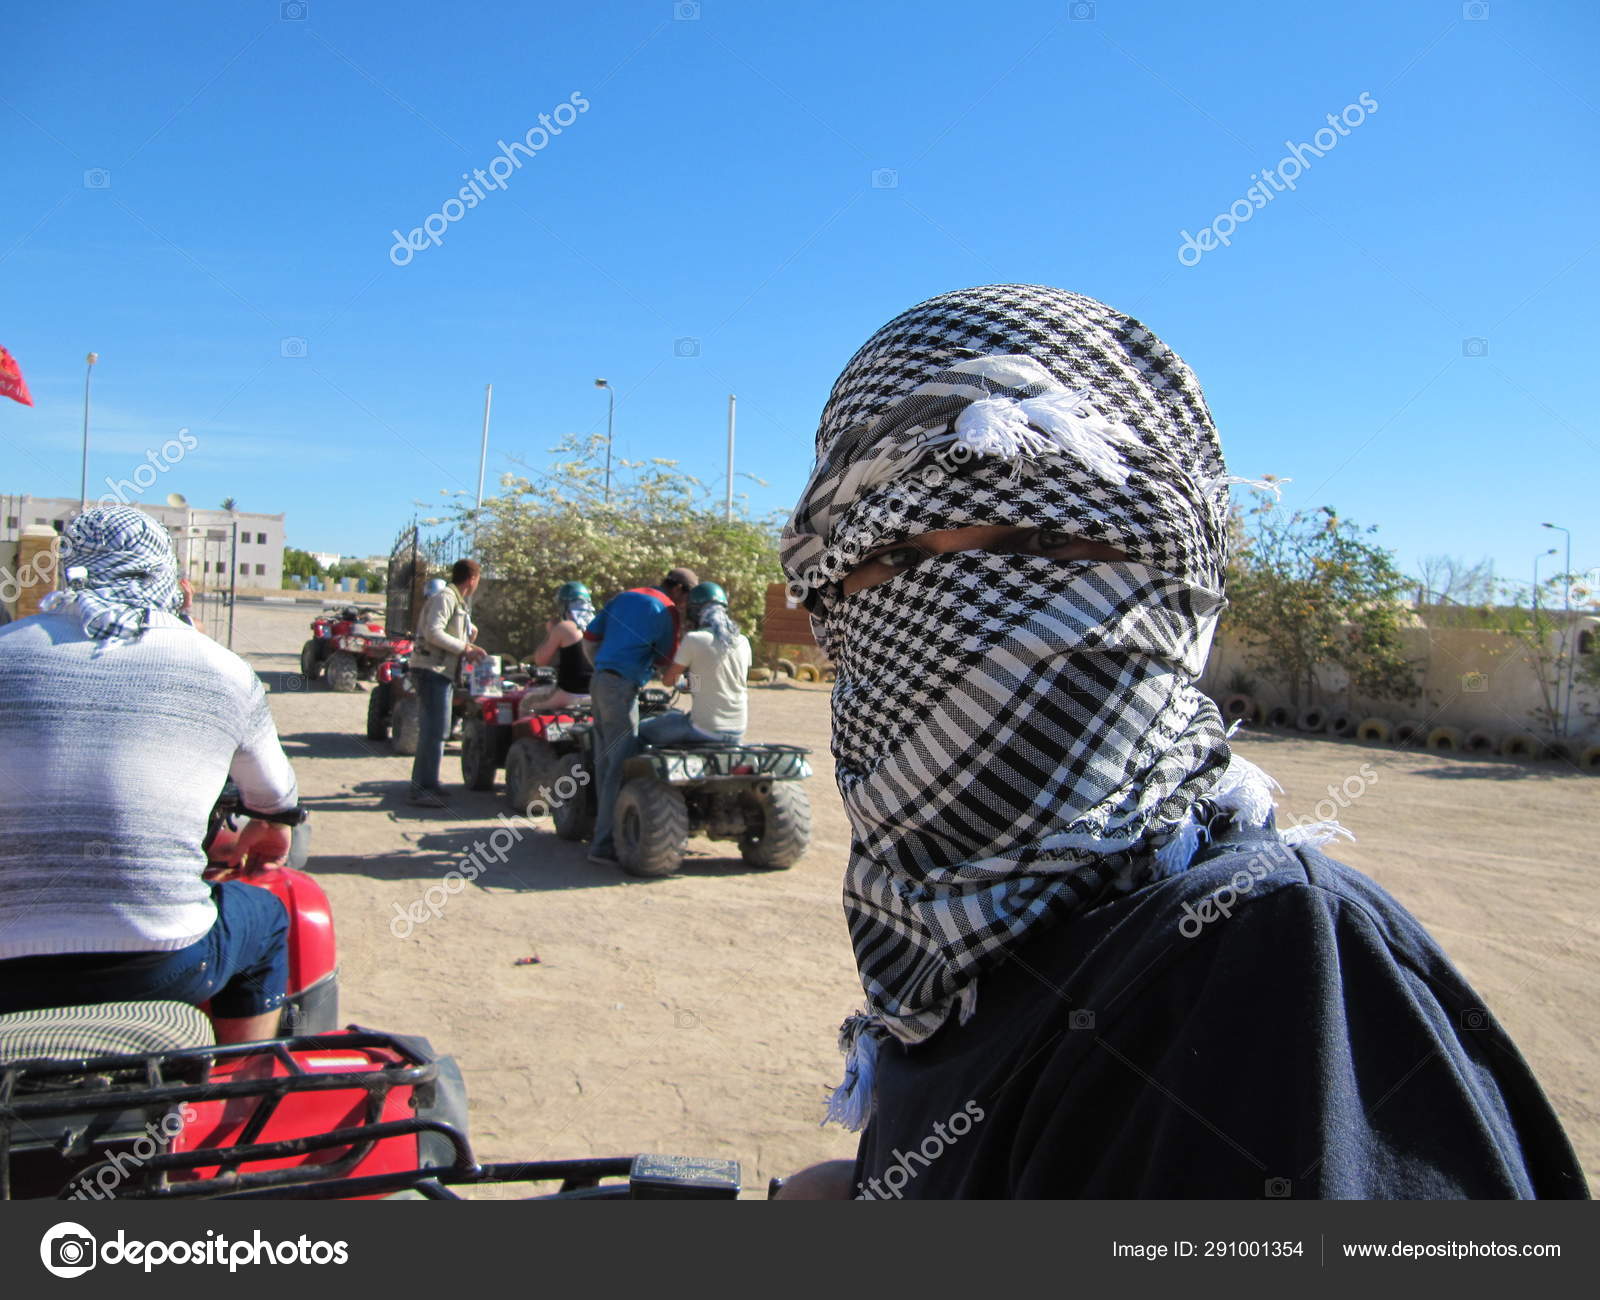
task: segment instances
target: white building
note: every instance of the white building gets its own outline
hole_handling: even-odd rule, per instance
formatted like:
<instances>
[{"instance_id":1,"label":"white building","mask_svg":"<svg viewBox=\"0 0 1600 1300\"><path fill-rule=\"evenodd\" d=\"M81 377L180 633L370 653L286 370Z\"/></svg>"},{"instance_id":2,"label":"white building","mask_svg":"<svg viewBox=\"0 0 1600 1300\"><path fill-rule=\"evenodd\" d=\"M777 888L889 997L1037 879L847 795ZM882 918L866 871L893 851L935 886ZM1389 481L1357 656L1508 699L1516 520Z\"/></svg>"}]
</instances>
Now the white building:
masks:
<instances>
[{"instance_id":1,"label":"white building","mask_svg":"<svg viewBox=\"0 0 1600 1300\"><path fill-rule=\"evenodd\" d=\"M233 577L238 587L282 588L282 568L285 539L285 515L151 504L128 502L160 521L171 535L181 571L198 587L227 586ZM39 525L53 526L59 532L79 511L79 499L34 497L29 495L0 494L0 542L15 542L25 527Z\"/></svg>"}]
</instances>

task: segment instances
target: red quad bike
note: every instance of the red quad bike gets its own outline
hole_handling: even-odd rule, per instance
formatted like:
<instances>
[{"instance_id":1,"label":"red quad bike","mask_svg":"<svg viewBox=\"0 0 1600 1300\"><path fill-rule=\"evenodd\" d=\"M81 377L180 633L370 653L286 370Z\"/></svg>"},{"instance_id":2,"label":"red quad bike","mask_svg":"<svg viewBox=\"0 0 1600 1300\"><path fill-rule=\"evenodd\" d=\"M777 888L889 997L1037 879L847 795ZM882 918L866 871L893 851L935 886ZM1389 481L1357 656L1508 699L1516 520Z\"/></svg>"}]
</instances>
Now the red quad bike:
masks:
<instances>
[{"instance_id":1,"label":"red quad bike","mask_svg":"<svg viewBox=\"0 0 1600 1300\"><path fill-rule=\"evenodd\" d=\"M536 667L512 671L501 681L499 695L474 696L462 726L460 759L462 780L469 790L492 791L500 768L506 771L505 796L513 811L522 811L537 791L539 782L556 774L543 772L545 753L539 747L549 726L589 717L587 709L571 705L541 712L526 700L530 691L555 684L555 669Z\"/></svg>"},{"instance_id":2,"label":"red quad bike","mask_svg":"<svg viewBox=\"0 0 1600 1300\"><path fill-rule=\"evenodd\" d=\"M375 609L347 605L333 614L327 609L311 623L312 636L304 643L301 653L301 671L308 681L322 677L334 691L351 692L357 690L359 681L373 679L380 666L392 657L410 655L413 642L401 637L388 637Z\"/></svg>"},{"instance_id":3,"label":"red quad bike","mask_svg":"<svg viewBox=\"0 0 1600 1300\"><path fill-rule=\"evenodd\" d=\"M409 671L407 657L388 659L377 668L375 686L369 697L366 736L372 740L388 739L393 753L407 756L416 754L420 730L419 703ZM476 702L465 683L463 673L456 682L452 697L451 739L458 735L465 720L475 708Z\"/></svg>"},{"instance_id":4,"label":"red quad bike","mask_svg":"<svg viewBox=\"0 0 1600 1300\"><path fill-rule=\"evenodd\" d=\"M458 1189L487 1184L533 1184L531 1199L732 1199L740 1191L738 1162L649 1155L482 1165L468 1142L466 1090L458 1066L422 1039L354 1027L333 1033L334 998L308 996L336 981L333 935L325 894L295 868L245 870L238 878L274 890L290 913L291 992L280 1037L256 1044L214 1045L207 1019L194 1007L172 1002L127 1003L0 1016L0 1199L364 1199L403 1195L432 1199L464 1199ZM208 851L214 863L224 858L234 833L232 810L220 806Z\"/></svg>"}]
</instances>

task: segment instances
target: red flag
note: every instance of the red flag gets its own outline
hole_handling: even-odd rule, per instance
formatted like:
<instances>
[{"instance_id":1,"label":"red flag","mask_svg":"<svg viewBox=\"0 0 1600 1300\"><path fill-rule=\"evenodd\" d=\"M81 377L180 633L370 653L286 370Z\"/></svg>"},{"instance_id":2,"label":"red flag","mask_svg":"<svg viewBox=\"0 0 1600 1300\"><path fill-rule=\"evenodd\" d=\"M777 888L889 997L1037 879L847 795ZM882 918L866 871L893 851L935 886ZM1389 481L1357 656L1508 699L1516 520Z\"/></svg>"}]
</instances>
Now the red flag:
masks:
<instances>
[{"instance_id":1,"label":"red flag","mask_svg":"<svg viewBox=\"0 0 1600 1300\"><path fill-rule=\"evenodd\" d=\"M32 399L17 362L7 349L0 345L0 396L8 397L24 405L33 406Z\"/></svg>"}]
</instances>

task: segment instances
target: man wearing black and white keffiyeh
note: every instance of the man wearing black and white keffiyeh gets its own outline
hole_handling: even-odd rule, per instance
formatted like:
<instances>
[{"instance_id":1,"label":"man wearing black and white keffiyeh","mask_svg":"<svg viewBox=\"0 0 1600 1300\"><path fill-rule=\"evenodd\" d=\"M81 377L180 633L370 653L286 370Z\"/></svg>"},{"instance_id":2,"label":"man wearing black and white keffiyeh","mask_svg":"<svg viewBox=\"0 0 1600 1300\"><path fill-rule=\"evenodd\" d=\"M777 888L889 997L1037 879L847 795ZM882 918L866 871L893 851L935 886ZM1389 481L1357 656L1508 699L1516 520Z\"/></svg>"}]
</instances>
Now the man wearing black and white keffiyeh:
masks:
<instances>
[{"instance_id":1,"label":"man wearing black and white keffiyeh","mask_svg":"<svg viewBox=\"0 0 1600 1300\"><path fill-rule=\"evenodd\" d=\"M1317 851L1343 829L1332 823L1276 829L1270 777L1231 751L1216 706L1196 688L1223 602L1230 478L1200 386L1184 363L1139 322L1083 296L1040 286L997 285L945 294L904 312L863 345L836 382L817 431L817 465L783 537L783 564L837 670L832 706L837 780L854 833L844 903L867 1003L840 1034L847 1067L827 1117L865 1131L854 1170L810 1170L799 1186L857 1196L1583 1196L1583 1176L1554 1116L1516 1051L1422 928L1375 885Z\"/></svg>"}]
</instances>

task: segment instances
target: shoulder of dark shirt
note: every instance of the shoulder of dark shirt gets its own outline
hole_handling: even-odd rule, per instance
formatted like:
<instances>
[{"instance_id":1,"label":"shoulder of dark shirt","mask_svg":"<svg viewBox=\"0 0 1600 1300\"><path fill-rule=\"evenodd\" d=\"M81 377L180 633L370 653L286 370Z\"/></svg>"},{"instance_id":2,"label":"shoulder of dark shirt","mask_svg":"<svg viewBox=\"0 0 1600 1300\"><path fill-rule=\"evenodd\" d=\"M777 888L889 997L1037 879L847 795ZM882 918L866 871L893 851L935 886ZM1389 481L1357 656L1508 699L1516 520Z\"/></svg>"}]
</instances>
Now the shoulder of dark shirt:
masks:
<instances>
[{"instance_id":1,"label":"shoulder of dark shirt","mask_svg":"<svg viewBox=\"0 0 1600 1300\"><path fill-rule=\"evenodd\" d=\"M1029 988L1042 980L1063 994L1048 1014L1066 1019L1072 1007L1103 1002L1097 1013L1110 1019L1154 984L1185 981L1220 962L1240 970L1267 969L1252 960L1253 954L1281 953L1294 934L1361 929L1394 961L1452 1000L1473 1001L1469 987L1422 925L1372 879L1316 850L1264 839L1222 843L1207 850L1190 870L1078 913L1022 942L1009 962L979 980L979 1009L1010 1001L1033 1003ZM1293 978L1291 971L1275 968L1274 985ZM1112 1005L1104 1005L1104 990L1118 991Z\"/></svg>"}]
</instances>

